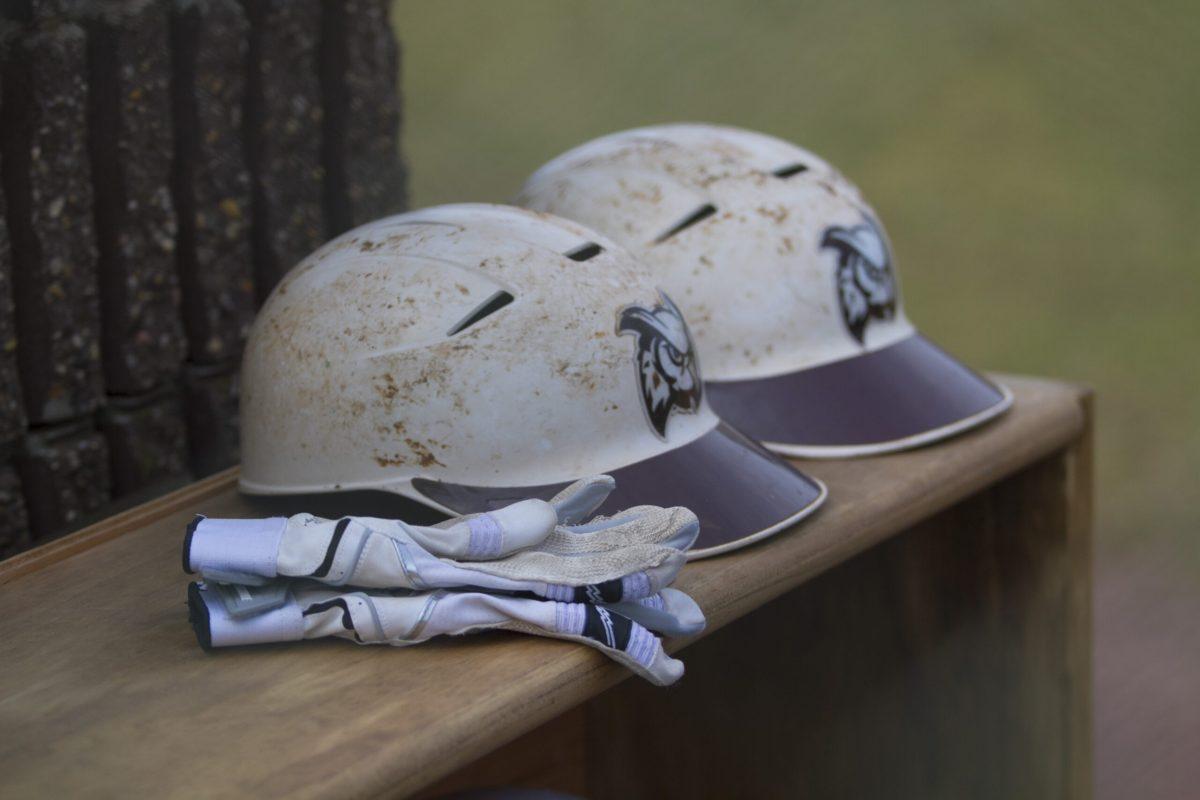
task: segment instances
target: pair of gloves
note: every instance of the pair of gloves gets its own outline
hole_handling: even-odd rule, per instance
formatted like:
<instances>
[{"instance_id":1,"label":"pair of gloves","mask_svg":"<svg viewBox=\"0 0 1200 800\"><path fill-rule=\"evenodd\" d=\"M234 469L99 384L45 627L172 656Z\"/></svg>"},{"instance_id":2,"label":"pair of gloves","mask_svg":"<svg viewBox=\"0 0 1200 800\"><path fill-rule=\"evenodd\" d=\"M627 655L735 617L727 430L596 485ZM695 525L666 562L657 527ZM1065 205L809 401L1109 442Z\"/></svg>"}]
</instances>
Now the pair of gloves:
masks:
<instances>
[{"instance_id":1,"label":"pair of gloves","mask_svg":"<svg viewBox=\"0 0 1200 800\"><path fill-rule=\"evenodd\" d=\"M307 514L258 520L226 520L197 517L189 527L183 550L184 571L201 574L202 581L188 586L189 617L204 648L338 636L362 643L415 644L439 635L501 628L591 645L657 685L669 685L683 675L683 664L667 655L658 636L692 635L704 629L704 616L690 596L669 587L686 561L686 552L700 531L697 518L688 509L642 506L586 522L616 485L607 475L577 481L549 501L525 500L492 512L455 518L431 527L360 516L327 521Z\"/></svg>"}]
</instances>

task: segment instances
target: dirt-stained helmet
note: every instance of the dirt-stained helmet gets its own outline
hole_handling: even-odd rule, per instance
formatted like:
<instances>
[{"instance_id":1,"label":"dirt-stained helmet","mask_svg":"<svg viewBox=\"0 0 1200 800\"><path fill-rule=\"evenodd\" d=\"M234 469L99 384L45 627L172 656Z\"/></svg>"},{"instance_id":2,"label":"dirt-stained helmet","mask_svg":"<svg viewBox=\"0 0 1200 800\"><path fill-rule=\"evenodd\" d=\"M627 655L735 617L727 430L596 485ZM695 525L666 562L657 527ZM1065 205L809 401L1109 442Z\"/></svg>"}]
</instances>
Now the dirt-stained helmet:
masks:
<instances>
[{"instance_id":1,"label":"dirt-stained helmet","mask_svg":"<svg viewBox=\"0 0 1200 800\"><path fill-rule=\"evenodd\" d=\"M733 128L694 123L635 129L599 138L555 158L530 177L516 199L519 205L564 216L598 230L630 249L679 305L692 330L705 371L707 395L718 415L779 452L794 456L835 457L886 452L931 442L974 426L1003 412L1011 403L1011 393L958 362L920 335L904 315L890 245L880 222L855 187L826 162L803 149L773 137Z\"/></svg>"},{"instance_id":2,"label":"dirt-stained helmet","mask_svg":"<svg viewBox=\"0 0 1200 800\"><path fill-rule=\"evenodd\" d=\"M388 490L448 513L487 511L530 496L548 499L576 478L609 472L618 483L599 513L645 504L688 507L698 515L702 529L692 555L716 554L769 535L812 512L824 498L824 489L716 417L707 401L688 327L671 300L626 250L576 223L511 207L467 204L425 209L369 223L326 244L294 268L275 289L254 323L243 359L241 488L252 494L293 494L365 489Z\"/></svg>"}]
</instances>

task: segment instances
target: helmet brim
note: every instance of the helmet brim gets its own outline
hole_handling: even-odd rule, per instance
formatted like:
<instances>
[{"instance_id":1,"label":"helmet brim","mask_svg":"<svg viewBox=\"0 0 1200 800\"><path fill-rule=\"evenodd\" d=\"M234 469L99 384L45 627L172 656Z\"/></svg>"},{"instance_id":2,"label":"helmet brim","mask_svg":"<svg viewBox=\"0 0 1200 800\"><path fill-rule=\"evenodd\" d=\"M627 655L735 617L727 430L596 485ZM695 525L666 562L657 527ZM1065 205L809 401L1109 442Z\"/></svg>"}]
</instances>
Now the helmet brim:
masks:
<instances>
[{"instance_id":1,"label":"helmet brim","mask_svg":"<svg viewBox=\"0 0 1200 800\"><path fill-rule=\"evenodd\" d=\"M981 425L1006 411L1012 405L1012 392L968 368L919 334L915 334L892 345L854 357L800 371L755 380L707 382L705 388L716 413L779 454L796 457L835 458L881 454L929 444Z\"/></svg>"},{"instance_id":2,"label":"helmet brim","mask_svg":"<svg viewBox=\"0 0 1200 800\"><path fill-rule=\"evenodd\" d=\"M768 537L792 525L815 511L827 497L824 484L803 474L728 424L721 423L705 434L683 446L639 462L609 471L616 481L616 487L596 513L608 515L637 505L684 506L697 515L701 533L688 555L691 560L725 553ZM502 487L469 486L419 478L412 481L414 491L438 506L462 515L492 510L531 496L548 500L572 481L540 486Z\"/></svg>"}]
</instances>

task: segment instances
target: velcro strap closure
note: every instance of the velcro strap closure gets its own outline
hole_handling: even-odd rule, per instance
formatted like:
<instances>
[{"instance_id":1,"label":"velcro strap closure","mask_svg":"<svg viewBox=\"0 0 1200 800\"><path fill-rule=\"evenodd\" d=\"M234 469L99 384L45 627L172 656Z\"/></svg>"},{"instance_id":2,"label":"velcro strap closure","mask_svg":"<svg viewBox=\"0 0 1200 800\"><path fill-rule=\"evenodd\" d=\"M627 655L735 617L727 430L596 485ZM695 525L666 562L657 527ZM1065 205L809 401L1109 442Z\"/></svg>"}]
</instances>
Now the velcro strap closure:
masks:
<instances>
[{"instance_id":1,"label":"velcro strap closure","mask_svg":"<svg viewBox=\"0 0 1200 800\"><path fill-rule=\"evenodd\" d=\"M287 518L275 517L266 519L203 519L198 522L189 540L189 548L185 559L190 569L203 574L206 569L218 573L246 573L271 578L277 576L276 567L279 545L287 524Z\"/></svg>"},{"instance_id":2,"label":"velcro strap closure","mask_svg":"<svg viewBox=\"0 0 1200 800\"><path fill-rule=\"evenodd\" d=\"M219 598L215 596L212 590L207 588L200 590L208 613L208 627L212 647L220 647L275 642L296 641L304 639L304 622L300 606L291 598L283 605L256 615L238 618L231 615Z\"/></svg>"}]
</instances>

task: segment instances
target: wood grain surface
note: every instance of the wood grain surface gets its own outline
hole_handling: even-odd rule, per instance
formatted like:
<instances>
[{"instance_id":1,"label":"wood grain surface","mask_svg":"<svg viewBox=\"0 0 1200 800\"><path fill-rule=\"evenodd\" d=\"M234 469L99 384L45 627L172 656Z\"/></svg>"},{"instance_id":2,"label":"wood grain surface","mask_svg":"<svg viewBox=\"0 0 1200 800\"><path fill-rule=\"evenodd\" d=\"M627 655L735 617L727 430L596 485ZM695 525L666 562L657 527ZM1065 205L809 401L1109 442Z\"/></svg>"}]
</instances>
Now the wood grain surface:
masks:
<instances>
[{"instance_id":1,"label":"wood grain surface","mask_svg":"<svg viewBox=\"0 0 1200 800\"><path fill-rule=\"evenodd\" d=\"M359 647L338 640L254 647L207 654L198 648L187 621L179 552L185 525L196 511L212 516L255 516L255 504L237 494L230 471L0 566L0 796L50 796L393 796L414 793L627 678L620 668L592 650L553 641L499 634L405 648ZM1036 379L1004 378L1018 397L1013 411L994 424L936 447L886 457L836 462L805 462L804 469L828 483L831 499L815 517L752 548L687 566L679 582L705 609L711 633L810 579L1079 440L1086 428L1086 389ZM689 674L682 686L715 679ZM1074 519L1069 527L1083 532L1086 520Z\"/></svg>"},{"instance_id":2,"label":"wood grain surface","mask_svg":"<svg viewBox=\"0 0 1200 800\"><path fill-rule=\"evenodd\" d=\"M1069 489L1068 451L1059 451L798 587L688 649L689 678L675 690L656 693L632 680L587 703L585 795L590 798L880 798L932 800L939 798L1087 798L1089 699L1079 696L1074 651L1089 641L1088 631L1074 626L1068 512L1078 498Z\"/></svg>"}]
</instances>

